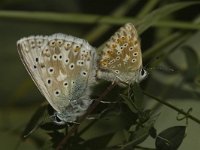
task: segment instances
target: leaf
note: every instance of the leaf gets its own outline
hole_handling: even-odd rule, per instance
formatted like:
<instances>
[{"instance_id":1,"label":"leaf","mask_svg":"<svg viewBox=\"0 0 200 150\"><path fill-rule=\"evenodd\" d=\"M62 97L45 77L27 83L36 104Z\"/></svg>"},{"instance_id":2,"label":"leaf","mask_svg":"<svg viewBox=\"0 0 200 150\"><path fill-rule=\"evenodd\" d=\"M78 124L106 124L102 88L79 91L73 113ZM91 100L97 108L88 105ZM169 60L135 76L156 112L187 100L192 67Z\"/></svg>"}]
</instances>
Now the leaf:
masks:
<instances>
[{"instance_id":1,"label":"leaf","mask_svg":"<svg viewBox=\"0 0 200 150\"><path fill-rule=\"evenodd\" d=\"M189 46L183 46L182 49L185 54L187 64L188 68L187 66L187 71L185 77L189 80L193 80L197 73L199 65L198 65L199 63L198 56L196 52Z\"/></svg>"},{"instance_id":2,"label":"leaf","mask_svg":"<svg viewBox=\"0 0 200 150\"><path fill-rule=\"evenodd\" d=\"M58 147L57 146L64 137L64 134L59 132L55 130L53 131L48 133L48 134L51 138L52 146L54 148Z\"/></svg>"},{"instance_id":3,"label":"leaf","mask_svg":"<svg viewBox=\"0 0 200 150\"><path fill-rule=\"evenodd\" d=\"M152 12L148 15L140 20L136 25L138 26L138 33L140 34L156 23L156 21L157 21L162 18L174 12L187 7L192 6L190 5L200 4L199 2L177 2L179 3L175 3L167 5Z\"/></svg>"},{"instance_id":4,"label":"leaf","mask_svg":"<svg viewBox=\"0 0 200 150\"><path fill-rule=\"evenodd\" d=\"M156 131L155 127L151 127L149 131L149 133L152 138L156 138L157 136L157 129Z\"/></svg>"},{"instance_id":5,"label":"leaf","mask_svg":"<svg viewBox=\"0 0 200 150\"><path fill-rule=\"evenodd\" d=\"M45 123L40 125L41 128L47 131L57 130L69 127L66 125L58 125L52 122L45 122Z\"/></svg>"},{"instance_id":6,"label":"leaf","mask_svg":"<svg viewBox=\"0 0 200 150\"><path fill-rule=\"evenodd\" d=\"M134 100L134 104L135 104L137 108L139 108L140 111L142 108L143 97L143 93L138 83L135 82L133 85L133 90Z\"/></svg>"},{"instance_id":7,"label":"leaf","mask_svg":"<svg viewBox=\"0 0 200 150\"><path fill-rule=\"evenodd\" d=\"M127 93L128 96L124 95L125 94L120 94L120 95L124 101L124 102L129 108L132 112L137 113L138 113L139 110L142 110L143 94L143 93L138 83L134 83L133 85L130 85Z\"/></svg>"},{"instance_id":8,"label":"leaf","mask_svg":"<svg viewBox=\"0 0 200 150\"><path fill-rule=\"evenodd\" d=\"M158 150L177 150L178 148L182 142L185 135L186 126L173 126L175 127L171 127L161 132L157 137L155 142L156 148Z\"/></svg>"},{"instance_id":9,"label":"leaf","mask_svg":"<svg viewBox=\"0 0 200 150\"><path fill-rule=\"evenodd\" d=\"M92 140L88 140L82 145L85 147L90 147L90 149L104 149L109 142L112 138L113 137L113 133L112 133L110 134L109 134L95 138L91 139Z\"/></svg>"},{"instance_id":10,"label":"leaf","mask_svg":"<svg viewBox=\"0 0 200 150\"><path fill-rule=\"evenodd\" d=\"M133 113L137 113L139 111L132 105L134 104L130 101L132 101L128 96L121 94L120 93L120 97L123 97L121 98L125 101L124 102L129 108Z\"/></svg>"},{"instance_id":11,"label":"leaf","mask_svg":"<svg viewBox=\"0 0 200 150\"><path fill-rule=\"evenodd\" d=\"M139 130L134 131L130 138L131 138L131 140L125 144L121 146L121 149L126 149L131 148L141 143L149 136L149 132L152 127L153 127L155 122L157 119L159 115L155 115L157 116L152 116L147 122L143 124L143 126L138 129Z\"/></svg>"},{"instance_id":12,"label":"leaf","mask_svg":"<svg viewBox=\"0 0 200 150\"><path fill-rule=\"evenodd\" d=\"M43 120L44 114L48 106L49 105L44 104L39 107L31 118L22 134L21 133L21 138L24 139L25 139L33 132L37 129L42 122Z\"/></svg>"}]
</instances>

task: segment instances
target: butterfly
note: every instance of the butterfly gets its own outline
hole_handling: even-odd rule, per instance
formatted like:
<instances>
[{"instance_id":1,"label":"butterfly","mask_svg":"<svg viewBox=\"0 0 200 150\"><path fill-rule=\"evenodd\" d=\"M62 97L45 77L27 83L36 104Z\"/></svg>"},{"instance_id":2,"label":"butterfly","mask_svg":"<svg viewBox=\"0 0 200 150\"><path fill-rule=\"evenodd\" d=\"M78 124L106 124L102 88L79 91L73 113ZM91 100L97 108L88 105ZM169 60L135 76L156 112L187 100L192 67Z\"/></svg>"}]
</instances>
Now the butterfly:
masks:
<instances>
[{"instance_id":1,"label":"butterfly","mask_svg":"<svg viewBox=\"0 0 200 150\"><path fill-rule=\"evenodd\" d=\"M23 38L17 41L17 48L21 59L25 67L40 91L55 110L54 117L54 122L58 124L64 124L70 122L76 122L77 117L81 116L85 113L92 102L90 98L91 91L91 87L96 83L95 79L96 69L96 53L95 49L89 43L82 39L68 35L59 33L49 36L32 36Z\"/></svg>"},{"instance_id":2,"label":"butterfly","mask_svg":"<svg viewBox=\"0 0 200 150\"><path fill-rule=\"evenodd\" d=\"M127 84L133 83L135 82L139 82L144 79L147 75L147 71L143 69L142 60L142 55L141 50L140 43L137 32L133 24L129 23L127 23L122 27L106 42L104 47L103 48L98 61L98 66L99 68L97 72L97 77L100 79L104 79L110 81L117 82L119 85L124 86Z\"/></svg>"}]
</instances>

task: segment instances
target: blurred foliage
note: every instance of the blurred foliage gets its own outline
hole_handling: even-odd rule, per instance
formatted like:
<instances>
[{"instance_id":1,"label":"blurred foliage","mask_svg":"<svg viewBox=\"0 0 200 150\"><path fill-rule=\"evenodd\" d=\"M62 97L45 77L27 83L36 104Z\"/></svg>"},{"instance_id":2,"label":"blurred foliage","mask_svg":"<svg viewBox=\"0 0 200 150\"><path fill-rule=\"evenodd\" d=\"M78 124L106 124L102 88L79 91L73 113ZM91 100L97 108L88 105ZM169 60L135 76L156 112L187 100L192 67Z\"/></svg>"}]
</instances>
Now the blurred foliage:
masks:
<instances>
[{"instance_id":1,"label":"blurred foliage","mask_svg":"<svg viewBox=\"0 0 200 150\"><path fill-rule=\"evenodd\" d=\"M1 63L0 106L0 149L12 150L17 149L21 150L26 149L32 150L41 149L54 149L59 146L72 150L83 149L103 149L107 150L120 149L155 149L162 150L169 149L173 150L178 148L182 150L186 150L196 147L200 147L199 125L200 113L199 107L200 87L200 31L200 1L170 0L126 0L122 1L112 0L67 0L0 0L0 42L1 50L0 59ZM79 37L88 40L91 45L97 47L100 52L103 44L118 28L127 22L131 22L136 25L141 39L144 65L150 74L140 85L132 85L127 88L114 87L103 99L112 103L100 103L88 117L93 116L97 119L86 119L72 132L75 125L63 126L56 126L46 119L49 112L46 105L42 104L46 100L39 92L24 68L17 53L16 46L16 41L25 36L41 34L48 35L55 33L64 33ZM101 84L94 88L93 96L98 97L110 83L101 81ZM26 139L22 140L21 135L29 135ZM178 118L179 115L183 115L182 119Z\"/></svg>"}]
</instances>

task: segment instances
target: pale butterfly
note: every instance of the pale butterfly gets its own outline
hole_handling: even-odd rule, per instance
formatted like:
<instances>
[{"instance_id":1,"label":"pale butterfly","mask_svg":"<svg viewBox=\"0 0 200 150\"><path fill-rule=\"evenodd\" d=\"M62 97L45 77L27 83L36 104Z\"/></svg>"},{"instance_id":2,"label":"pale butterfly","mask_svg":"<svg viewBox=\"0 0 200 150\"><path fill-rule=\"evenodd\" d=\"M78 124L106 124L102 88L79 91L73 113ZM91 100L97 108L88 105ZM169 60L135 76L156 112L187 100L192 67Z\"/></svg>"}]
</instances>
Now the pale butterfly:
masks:
<instances>
[{"instance_id":1,"label":"pale butterfly","mask_svg":"<svg viewBox=\"0 0 200 150\"><path fill-rule=\"evenodd\" d=\"M59 33L48 36L32 36L25 38L20 39L17 43L17 46L20 57L30 75L40 91L44 96L53 108L56 110L53 116L54 122L58 124L62 124L70 122L75 122L77 118L81 116L85 113L92 102L90 98L91 91L90 87L95 84L96 64L96 52L94 48L88 44L85 40L68 35Z\"/></svg>"},{"instance_id":2,"label":"pale butterfly","mask_svg":"<svg viewBox=\"0 0 200 150\"><path fill-rule=\"evenodd\" d=\"M129 23L122 27L106 42L99 59L98 64L99 69L97 73L97 77L101 79L104 79L110 81L117 82L119 85L124 86L125 84L129 84L135 82L139 82L144 79L147 75L147 71L143 69L142 60L142 56L139 38L138 37L137 32L133 24Z\"/></svg>"}]
</instances>

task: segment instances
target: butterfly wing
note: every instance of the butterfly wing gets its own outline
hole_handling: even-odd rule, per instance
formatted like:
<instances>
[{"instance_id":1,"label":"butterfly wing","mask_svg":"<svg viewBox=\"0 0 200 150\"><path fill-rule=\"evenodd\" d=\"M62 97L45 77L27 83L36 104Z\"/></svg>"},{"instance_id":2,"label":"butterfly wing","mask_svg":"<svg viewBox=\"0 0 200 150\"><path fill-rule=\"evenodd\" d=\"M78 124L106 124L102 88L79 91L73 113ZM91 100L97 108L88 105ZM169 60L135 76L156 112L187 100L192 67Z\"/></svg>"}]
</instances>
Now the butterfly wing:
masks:
<instances>
[{"instance_id":1,"label":"butterfly wing","mask_svg":"<svg viewBox=\"0 0 200 150\"><path fill-rule=\"evenodd\" d=\"M130 81L132 80L136 80L138 73L142 66L142 57L140 45L140 42L138 38L137 32L135 28L132 23L127 23L127 24L119 29L108 41L102 51L102 53L99 62L99 66L102 71L98 73L99 78L103 78L111 81L119 79L124 82Z\"/></svg>"},{"instance_id":2,"label":"butterfly wing","mask_svg":"<svg viewBox=\"0 0 200 150\"><path fill-rule=\"evenodd\" d=\"M94 82L94 74L96 65L95 60L96 54L94 48L89 45L85 40L62 34L55 34L51 36L33 36L19 40L17 43L18 51L20 55L21 59L30 75L40 91L45 97L53 108L58 112L64 112L65 110L71 102L71 101L75 101L87 94L88 90L88 86Z\"/></svg>"}]
</instances>

